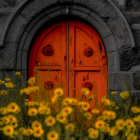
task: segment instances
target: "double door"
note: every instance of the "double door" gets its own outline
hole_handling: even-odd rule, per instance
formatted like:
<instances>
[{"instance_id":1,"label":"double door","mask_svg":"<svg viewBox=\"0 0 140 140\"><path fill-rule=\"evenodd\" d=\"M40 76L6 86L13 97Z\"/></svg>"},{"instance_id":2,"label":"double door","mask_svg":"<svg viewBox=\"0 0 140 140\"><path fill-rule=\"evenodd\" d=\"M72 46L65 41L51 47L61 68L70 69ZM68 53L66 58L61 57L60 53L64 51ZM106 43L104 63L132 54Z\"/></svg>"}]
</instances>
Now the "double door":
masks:
<instances>
[{"instance_id":1,"label":"double door","mask_svg":"<svg viewBox=\"0 0 140 140\"><path fill-rule=\"evenodd\" d=\"M102 40L98 34L93 28L86 24L80 21L74 20L66 20L55 24L47 28L40 32L34 41L29 55L28 72L28 78L33 77L35 73L34 68L40 64L39 72L40 74L40 82L43 88L45 88L44 84L45 85L49 86L50 96L52 97L51 91L52 91L57 87L64 87L65 97L68 95L70 97L74 96L76 99L80 100L82 97L81 88L85 87L89 88L90 92L90 97L94 91L99 102L101 97L107 95L107 58L104 46ZM91 103L91 108L95 103L94 99ZM31 98L37 95L30 95Z\"/></svg>"}]
</instances>

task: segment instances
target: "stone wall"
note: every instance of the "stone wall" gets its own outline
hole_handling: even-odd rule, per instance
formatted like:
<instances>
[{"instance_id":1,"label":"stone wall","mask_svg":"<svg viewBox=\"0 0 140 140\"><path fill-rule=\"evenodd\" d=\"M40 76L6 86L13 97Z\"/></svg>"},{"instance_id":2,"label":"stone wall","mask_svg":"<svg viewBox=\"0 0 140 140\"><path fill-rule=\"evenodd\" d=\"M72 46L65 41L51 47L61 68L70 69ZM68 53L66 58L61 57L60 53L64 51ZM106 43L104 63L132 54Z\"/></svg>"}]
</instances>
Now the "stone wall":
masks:
<instances>
[{"instance_id":1,"label":"stone wall","mask_svg":"<svg viewBox=\"0 0 140 140\"><path fill-rule=\"evenodd\" d=\"M107 49L108 61L108 66L109 80L108 78L109 85L108 87L110 92L114 90L120 92L124 89L121 84L122 76L125 78L132 87L132 91L138 93L135 95L140 97L140 81L139 83L140 75L140 36L140 0L111 0L117 7L112 6L110 0L46 0L34 0L30 1L24 0L0 0L0 39L0 58L1 60L0 65L0 69L4 72L4 68L10 77L13 75L13 71L20 71L24 76L25 83L27 80L27 62L29 46L32 39L39 26L48 20L59 15L65 14L65 9L67 5L71 13L70 14L78 16L94 24L101 34L105 44L109 47ZM3 80L5 78L4 74L1 75ZM99 26L98 22L103 24ZM132 41L134 37L134 42ZM46 11L47 17L45 14Z\"/></svg>"}]
</instances>

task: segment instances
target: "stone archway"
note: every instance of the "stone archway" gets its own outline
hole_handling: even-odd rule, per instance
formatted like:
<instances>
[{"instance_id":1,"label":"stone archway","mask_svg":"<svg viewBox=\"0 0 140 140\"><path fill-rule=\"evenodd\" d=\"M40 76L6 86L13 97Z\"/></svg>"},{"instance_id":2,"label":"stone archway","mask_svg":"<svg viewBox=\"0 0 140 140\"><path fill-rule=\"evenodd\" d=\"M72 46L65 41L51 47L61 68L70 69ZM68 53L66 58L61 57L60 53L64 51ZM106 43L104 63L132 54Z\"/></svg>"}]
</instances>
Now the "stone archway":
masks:
<instances>
[{"instance_id":1,"label":"stone archway","mask_svg":"<svg viewBox=\"0 0 140 140\"><path fill-rule=\"evenodd\" d=\"M65 1L61 0L54 0L50 1L42 0L38 0L24 3L23 6L18 9L13 15L13 19L9 22L9 26L7 26L7 30L5 32L3 42L3 50L7 51L14 50L10 57L7 52L4 53L9 57L3 61L3 68L12 70L21 71L25 75L27 80L27 64L29 47L33 38L35 34L40 28L44 24L50 20L56 17L61 16L65 14L69 15L73 15L81 18L88 22L92 26L97 30L101 37L104 43L107 52L108 60L108 71L109 75L111 75L108 82L109 86L109 90L115 90L122 91L122 86L117 82L116 77L120 80L122 75L127 78L131 85L132 73L124 73L120 71L120 58L119 51L125 49L134 47L134 42L132 34L126 21L124 17L122 16L120 11L112 4L110 0L105 1L101 0L87 0L85 3L85 0L76 0L72 1L66 0ZM11 63L7 62L10 58Z\"/></svg>"}]
</instances>

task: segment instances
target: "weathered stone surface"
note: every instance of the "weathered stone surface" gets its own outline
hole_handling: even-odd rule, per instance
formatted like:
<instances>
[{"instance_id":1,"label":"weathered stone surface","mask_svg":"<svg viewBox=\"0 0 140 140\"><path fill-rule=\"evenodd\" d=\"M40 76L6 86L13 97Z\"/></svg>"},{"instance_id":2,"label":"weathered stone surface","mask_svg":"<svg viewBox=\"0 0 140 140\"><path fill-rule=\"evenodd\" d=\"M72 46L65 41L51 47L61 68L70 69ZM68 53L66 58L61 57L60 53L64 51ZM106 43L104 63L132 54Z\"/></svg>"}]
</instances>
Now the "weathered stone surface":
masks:
<instances>
[{"instance_id":1,"label":"weathered stone surface","mask_svg":"<svg viewBox=\"0 0 140 140\"><path fill-rule=\"evenodd\" d=\"M59 0L42 0L43 6L43 8L45 8L51 5L58 3Z\"/></svg>"},{"instance_id":2,"label":"weathered stone surface","mask_svg":"<svg viewBox=\"0 0 140 140\"><path fill-rule=\"evenodd\" d=\"M22 33L25 28L25 27L27 24L27 20L21 16L19 15L18 15L10 27L6 40L6 42L18 42Z\"/></svg>"},{"instance_id":3,"label":"weathered stone surface","mask_svg":"<svg viewBox=\"0 0 140 140\"><path fill-rule=\"evenodd\" d=\"M42 1L43 0L32 0L34 1L30 1L29 3L21 13L22 16L26 18L26 19L30 21L33 17L37 15L43 8L44 6L42 5L44 5Z\"/></svg>"},{"instance_id":4,"label":"weathered stone surface","mask_svg":"<svg viewBox=\"0 0 140 140\"><path fill-rule=\"evenodd\" d=\"M59 3L73 3L74 0L59 0Z\"/></svg>"},{"instance_id":5,"label":"weathered stone surface","mask_svg":"<svg viewBox=\"0 0 140 140\"><path fill-rule=\"evenodd\" d=\"M4 48L5 49L1 50L0 55L0 61L1 59L0 65L0 69L11 70L15 70L16 59L16 55L17 45L19 44L15 43L6 43Z\"/></svg>"},{"instance_id":6,"label":"weathered stone surface","mask_svg":"<svg viewBox=\"0 0 140 140\"><path fill-rule=\"evenodd\" d=\"M117 43L118 49L121 48L126 48L131 46L131 40L129 36L127 35L129 34L127 29L126 28L126 27L121 18L118 18L108 23L108 25L112 31L114 36L115 36L116 41Z\"/></svg>"},{"instance_id":7,"label":"weathered stone surface","mask_svg":"<svg viewBox=\"0 0 140 140\"><path fill-rule=\"evenodd\" d=\"M85 19L88 17L88 14L75 10L72 10L72 13L70 13L74 15L82 18Z\"/></svg>"},{"instance_id":8,"label":"weathered stone surface","mask_svg":"<svg viewBox=\"0 0 140 140\"><path fill-rule=\"evenodd\" d=\"M110 52L112 53L107 53L108 59L108 72L115 71L120 71L120 67L119 54L118 52Z\"/></svg>"},{"instance_id":9,"label":"weathered stone surface","mask_svg":"<svg viewBox=\"0 0 140 140\"><path fill-rule=\"evenodd\" d=\"M16 68L16 70L21 70L22 58L22 50L18 50L17 53Z\"/></svg>"},{"instance_id":10,"label":"weathered stone surface","mask_svg":"<svg viewBox=\"0 0 140 140\"><path fill-rule=\"evenodd\" d=\"M28 52L23 51L22 54L22 71L27 71L27 67L28 61L27 62Z\"/></svg>"},{"instance_id":11,"label":"weathered stone surface","mask_svg":"<svg viewBox=\"0 0 140 140\"><path fill-rule=\"evenodd\" d=\"M131 87L133 90L133 73L129 72L127 72L121 73L123 72L116 73L118 72L114 73L109 72L108 75L108 86L109 90L120 90L121 91L126 90L125 87L126 89L126 84L124 88L123 86L122 83L123 77Z\"/></svg>"},{"instance_id":12,"label":"weathered stone surface","mask_svg":"<svg viewBox=\"0 0 140 140\"><path fill-rule=\"evenodd\" d=\"M73 5L73 9L79 11L81 11L85 13L89 14L90 10L84 7L76 5Z\"/></svg>"},{"instance_id":13,"label":"weathered stone surface","mask_svg":"<svg viewBox=\"0 0 140 140\"><path fill-rule=\"evenodd\" d=\"M139 108L140 106L140 90L133 90L131 91L132 95L132 102L135 103Z\"/></svg>"},{"instance_id":14,"label":"weathered stone surface","mask_svg":"<svg viewBox=\"0 0 140 140\"><path fill-rule=\"evenodd\" d=\"M133 74L133 85L135 90L140 90L140 72L137 72Z\"/></svg>"},{"instance_id":15,"label":"weathered stone surface","mask_svg":"<svg viewBox=\"0 0 140 140\"><path fill-rule=\"evenodd\" d=\"M129 24L129 25L134 24L139 24L140 22L140 12L123 12L123 16L124 15L126 19Z\"/></svg>"},{"instance_id":16,"label":"weathered stone surface","mask_svg":"<svg viewBox=\"0 0 140 140\"><path fill-rule=\"evenodd\" d=\"M28 35L26 41L23 48L24 51L28 51L32 40L33 39L33 35L29 34Z\"/></svg>"},{"instance_id":17,"label":"weathered stone surface","mask_svg":"<svg viewBox=\"0 0 140 140\"><path fill-rule=\"evenodd\" d=\"M0 45L3 45L4 36L5 34L5 30L6 30L10 15L11 15L14 9L15 8L7 8L9 9L5 8L0 8Z\"/></svg>"},{"instance_id":18,"label":"weathered stone surface","mask_svg":"<svg viewBox=\"0 0 140 140\"><path fill-rule=\"evenodd\" d=\"M139 49L135 47L135 48L124 50L120 51L120 67L121 71L127 71L131 69L131 67L138 64L138 60L139 56L138 53L139 55L138 50Z\"/></svg>"},{"instance_id":19,"label":"weathered stone surface","mask_svg":"<svg viewBox=\"0 0 140 140\"><path fill-rule=\"evenodd\" d=\"M110 29L106 23L96 14L93 12L91 12L87 19L87 21L91 23L98 31L102 38L104 38L112 34L111 30Z\"/></svg>"},{"instance_id":20,"label":"weathered stone surface","mask_svg":"<svg viewBox=\"0 0 140 140\"><path fill-rule=\"evenodd\" d=\"M105 38L103 40L106 45L106 46L107 53L114 52L112 51L117 51L118 50L116 42L116 40L115 40L113 35L109 35L111 36L108 36Z\"/></svg>"},{"instance_id":21,"label":"weathered stone surface","mask_svg":"<svg viewBox=\"0 0 140 140\"><path fill-rule=\"evenodd\" d=\"M110 5L110 3L109 5L106 1L102 0L97 0L99 1L95 0L81 0L80 3L81 4L82 4L88 8L89 8L94 11L96 12L94 13L97 13L105 22L109 22L114 19L118 16L114 10Z\"/></svg>"},{"instance_id":22,"label":"weathered stone surface","mask_svg":"<svg viewBox=\"0 0 140 140\"><path fill-rule=\"evenodd\" d=\"M19 50L23 50L24 45L28 36L28 33L26 32L24 32L20 40L18 47Z\"/></svg>"},{"instance_id":23,"label":"weathered stone surface","mask_svg":"<svg viewBox=\"0 0 140 140\"><path fill-rule=\"evenodd\" d=\"M138 11L136 12L140 11L140 1L138 0L127 0L126 3L125 8L126 6L125 10L128 11L133 11L131 12Z\"/></svg>"},{"instance_id":24,"label":"weathered stone surface","mask_svg":"<svg viewBox=\"0 0 140 140\"><path fill-rule=\"evenodd\" d=\"M16 0L0 0L0 8L9 7L15 7L16 5Z\"/></svg>"},{"instance_id":25,"label":"weathered stone surface","mask_svg":"<svg viewBox=\"0 0 140 140\"><path fill-rule=\"evenodd\" d=\"M28 79L27 74L28 76L28 72L26 71L21 71L21 75L23 76L23 82L25 85L25 86L29 85L27 83Z\"/></svg>"},{"instance_id":26,"label":"weathered stone surface","mask_svg":"<svg viewBox=\"0 0 140 140\"><path fill-rule=\"evenodd\" d=\"M58 10L58 11L48 14L49 17L52 18L56 17L62 14L61 11L62 10Z\"/></svg>"},{"instance_id":27,"label":"weathered stone surface","mask_svg":"<svg viewBox=\"0 0 140 140\"><path fill-rule=\"evenodd\" d=\"M136 30L132 30L133 36L135 41L135 45L138 46L140 46L140 30L138 29L134 29Z\"/></svg>"},{"instance_id":28,"label":"weathered stone surface","mask_svg":"<svg viewBox=\"0 0 140 140\"><path fill-rule=\"evenodd\" d=\"M132 72L140 71L140 65L135 65L137 66L133 66L129 71L134 71Z\"/></svg>"}]
</instances>

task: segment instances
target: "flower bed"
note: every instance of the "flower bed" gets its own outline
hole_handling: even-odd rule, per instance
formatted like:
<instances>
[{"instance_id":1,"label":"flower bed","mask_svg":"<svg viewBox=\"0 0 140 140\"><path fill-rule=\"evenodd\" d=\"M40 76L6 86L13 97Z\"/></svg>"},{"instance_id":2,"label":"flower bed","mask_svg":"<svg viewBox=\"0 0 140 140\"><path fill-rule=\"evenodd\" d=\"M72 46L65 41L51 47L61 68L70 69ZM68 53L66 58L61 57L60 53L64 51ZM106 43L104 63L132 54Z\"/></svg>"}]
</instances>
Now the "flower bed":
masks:
<instances>
[{"instance_id":1,"label":"flower bed","mask_svg":"<svg viewBox=\"0 0 140 140\"><path fill-rule=\"evenodd\" d=\"M35 84L35 77L31 77L28 81L28 88L23 84L22 79L20 72L16 72L14 80L7 78L6 77L4 81L0 80L0 87L1 85L0 95L3 100L3 104L1 104L0 113L0 127L1 135L3 139L17 139L21 140L25 139L30 140L28 139L55 140L89 140L93 139L100 140L108 139L117 140L129 140L129 139L133 140L140 139L139 131L140 125L140 108L133 104L131 97L131 92L125 91L120 94L121 102L116 99L115 96L118 93L115 91L111 93L113 97L112 99L108 99L106 96L101 99L102 104L98 104L96 97L96 91L94 91L92 96L89 96L90 90L86 88L81 89L82 97L80 101L79 101L73 97L64 97L64 91L62 87L58 87L53 90L53 97L49 98L49 92L47 92L47 88L43 89ZM26 95L33 93L37 95L34 101L29 101ZM95 107L90 108L90 102L95 99ZM45 98L45 101L42 102L44 92L48 98ZM8 100L8 96L13 96L12 101ZM8 87L8 90L4 89Z\"/></svg>"}]
</instances>

